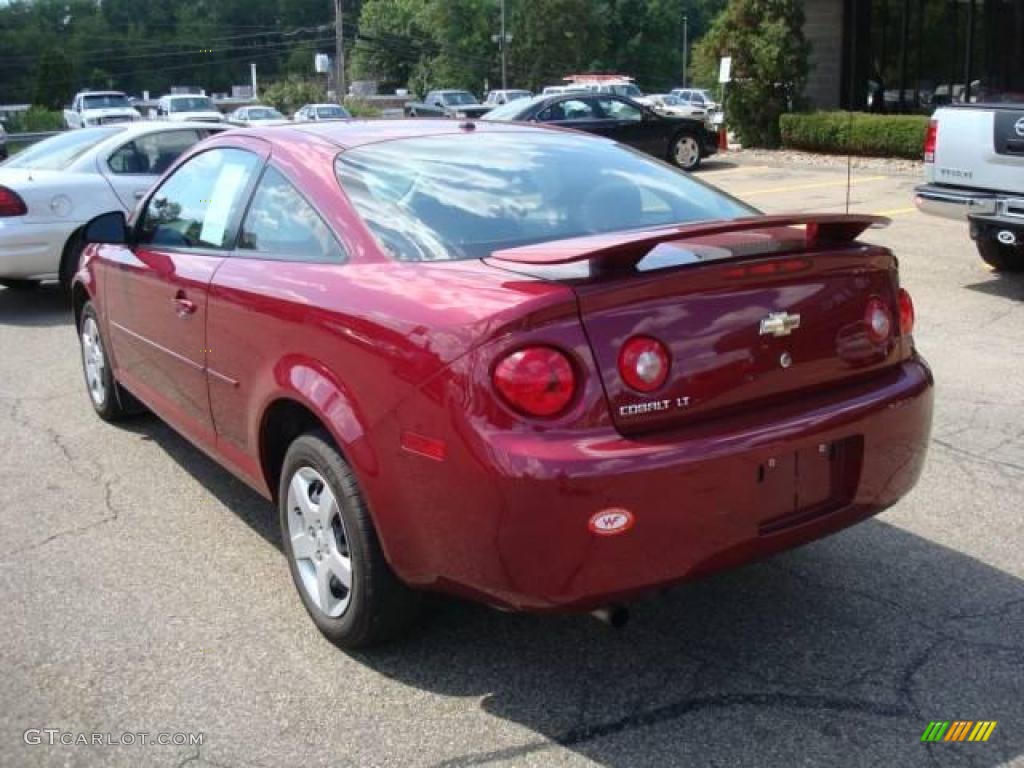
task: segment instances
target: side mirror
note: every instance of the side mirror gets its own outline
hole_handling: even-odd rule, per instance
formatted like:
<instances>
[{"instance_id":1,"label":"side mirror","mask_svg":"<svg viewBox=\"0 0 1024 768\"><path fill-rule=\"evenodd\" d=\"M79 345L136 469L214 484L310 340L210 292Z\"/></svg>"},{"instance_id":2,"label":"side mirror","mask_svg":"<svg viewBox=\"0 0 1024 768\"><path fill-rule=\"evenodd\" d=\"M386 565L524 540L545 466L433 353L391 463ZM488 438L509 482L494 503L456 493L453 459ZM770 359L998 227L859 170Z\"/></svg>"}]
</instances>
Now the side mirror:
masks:
<instances>
[{"instance_id":1,"label":"side mirror","mask_svg":"<svg viewBox=\"0 0 1024 768\"><path fill-rule=\"evenodd\" d=\"M120 210L103 214L94 218L87 223L84 232L84 241L89 244L126 244L128 240L128 228L124 214Z\"/></svg>"}]
</instances>

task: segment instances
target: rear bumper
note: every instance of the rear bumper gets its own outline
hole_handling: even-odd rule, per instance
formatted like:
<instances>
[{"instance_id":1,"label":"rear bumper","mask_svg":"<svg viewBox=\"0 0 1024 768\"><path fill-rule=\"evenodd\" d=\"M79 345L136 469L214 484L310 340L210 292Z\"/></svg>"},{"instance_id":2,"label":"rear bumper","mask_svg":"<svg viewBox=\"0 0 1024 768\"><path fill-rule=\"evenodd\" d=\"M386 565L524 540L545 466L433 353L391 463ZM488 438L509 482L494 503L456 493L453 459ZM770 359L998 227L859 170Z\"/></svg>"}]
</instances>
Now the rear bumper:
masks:
<instances>
[{"instance_id":1,"label":"rear bumper","mask_svg":"<svg viewBox=\"0 0 1024 768\"><path fill-rule=\"evenodd\" d=\"M58 225L50 224L29 224L14 218L0 219L0 278L49 278L57 276L63 247L73 231L79 226L79 222L62 222Z\"/></svg>"},{"instance_id":2,"label":"rear bumper","mask_svg":"<svg viewBox=\"0 0 1024 768\"><path fill-rule=\"evenodd\" d=\"M946 218L964 220L973 215L991 216L995 214L1001 200L1007 199L998 193L932 184L925 184L915 188L915 204L922 212Z\"/></svg>"},{"instance_id":3,"label":"rear bumper","mask_svg":"<svg viewBox=\"0 0 1024 768\"><path fill-rule=\"evenodd\" d=\"M516 609L542 611L588 609L631 598L700 575L741 564L818 539L885 510L913 488L923 466L931 426L933 381L925 362L915 357L879 378L750 413L648 438L627 439L613 431L585 435L463 434L474 460L433 464L428 477L420 464L410 463L402 482L409 488L401 534L384 537L390 560L403 579ZM760 468L841 445L847 453L842 475L821 503L780 516L769 511L768 490L759 478ZM627 508L636 520L627 532L610 536L595 535L587 524L596 513L611 508ZM775 487L774 505L786 494ZM469 419L461 428L473 430Z\"/></svg>"}]
</instances>

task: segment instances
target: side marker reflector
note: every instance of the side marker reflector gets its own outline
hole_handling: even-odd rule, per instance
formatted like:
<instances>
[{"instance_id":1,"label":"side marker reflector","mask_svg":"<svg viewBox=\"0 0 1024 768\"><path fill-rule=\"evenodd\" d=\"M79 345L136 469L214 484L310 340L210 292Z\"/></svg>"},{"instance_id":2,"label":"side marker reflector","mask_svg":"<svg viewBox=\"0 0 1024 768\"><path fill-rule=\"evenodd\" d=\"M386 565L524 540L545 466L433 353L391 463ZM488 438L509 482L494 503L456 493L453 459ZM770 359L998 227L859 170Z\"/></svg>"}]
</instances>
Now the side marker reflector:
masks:
<instances>
[{"instance_id":1,"label":"side marker reflector","mask_svg":"<svg viewBox=\"0 0 1024 768\"><path fill-rule=\"evenodd\" d=\"M427 437L411 431L402 431L400 442L402 449L408 452L438 461L444 461L446 457L446 445L443 441Z\"/></svg>"}]
</instances>

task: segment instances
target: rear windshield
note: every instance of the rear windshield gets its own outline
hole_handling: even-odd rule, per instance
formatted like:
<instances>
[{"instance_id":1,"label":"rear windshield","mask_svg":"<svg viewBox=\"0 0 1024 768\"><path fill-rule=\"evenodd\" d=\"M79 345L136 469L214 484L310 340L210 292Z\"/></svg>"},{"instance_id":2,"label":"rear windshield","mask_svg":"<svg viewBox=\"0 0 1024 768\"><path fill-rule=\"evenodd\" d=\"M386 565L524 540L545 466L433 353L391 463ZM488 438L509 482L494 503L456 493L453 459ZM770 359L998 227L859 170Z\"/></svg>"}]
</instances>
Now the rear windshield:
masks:
<instances>
[{"instance_id":1,"label":"rear windshield","mask_svg":"<svg viewBox=\"0 0 1024 768\"><path fill-rule=\"evenodd\" d=\"M125 127L118 125L88 128L71 131L43 140L18 153L5 163L5 167L38 170L64 170L82 155L101 142L122 131Z\"/></svg>"},{"instance_id":2,"label":"rear windshield","mask_svg":"<svg viewBox=\"0 0 1024 768\"><path fill-rule=\"evenodd\" d=\"M496 250L573 237L712 219L726 219L752 215L756 211L678 170L606 140L557 132L515 133L484 132L382 142L343 152L337 159L336 172L353 205L383 247L401 261L437 261L486 257Z\"/></svg>"},{"instance_id":3,"label":"rear windshield","mask_svg":"<svg viewBox=\"0 0 1024 768\"><path fill-rule=\"evenodd\" d=\"M476 98L469 92L452 92L442 93L441 97L442 101L445 105L473 105L477 103Z\"/></svg>"},{"instance_id":4,"label":"rear windshield","mask_svg":"<svg viewBox=\"0 0 1024 768\"><path fill-rule=\"evenodd\" d=\"M85 109L112 108L119 108L130 107L130 103L124 94L95 94L83 96L83 105Z\"/></svg>"},{"instance_id":5,"label":"rear windshield","mask_svg":"<svg viewBox=\"0 0 1024 768\"><path fill-rule=\"evenodd\" d=\"M492 121L505 121L516 120L522 114L534 106L544 101L547 97L542 95L528 100L524 99L509 100L503 105L497 107L491 110L482 117L482 119Z\"/></svg>"},{"instance_id":6,"label":"rear windshield","mask_svg":"<svg viewBox=\"0 0 1024 768\"><path fill-rule=\"evenodd\" d=\"M169 111L173 112L215 111L216 109L213 103L208 97L198 96L194 97L176 98L169 101Z\"/></svg>"},{"instance_id":7,"label":"rear windshield","mask_svg":"<svg viewBox=\"0 0 1024 768\"><path fill-rule=\"evenodd\" d=\"M316 107L317 116L322 119L345 119L350 117L349 112L340 106Z\"/></svg>"}]
</instances>

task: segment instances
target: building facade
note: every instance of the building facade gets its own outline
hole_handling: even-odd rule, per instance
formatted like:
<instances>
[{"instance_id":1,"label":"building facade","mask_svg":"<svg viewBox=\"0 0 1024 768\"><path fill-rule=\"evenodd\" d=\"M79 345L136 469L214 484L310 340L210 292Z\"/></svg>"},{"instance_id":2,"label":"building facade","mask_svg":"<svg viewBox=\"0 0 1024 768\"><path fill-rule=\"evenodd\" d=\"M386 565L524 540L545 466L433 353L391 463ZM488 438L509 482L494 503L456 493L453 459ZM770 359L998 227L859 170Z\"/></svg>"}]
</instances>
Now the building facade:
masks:
<instances>
[{"instance_id":1,"label":"building facade","mask_svg":"<svg viewBox=\"0 0 1024 768\"><path fill-rule=\"evenodd\" d=\"M812 106L821 109L849 108L882 112L928 112L941 104L1004 101L1024 102L1024 0L805 0L805 34L812 45L811 70L805 94Z\"/></svg>"}]
</instances>

